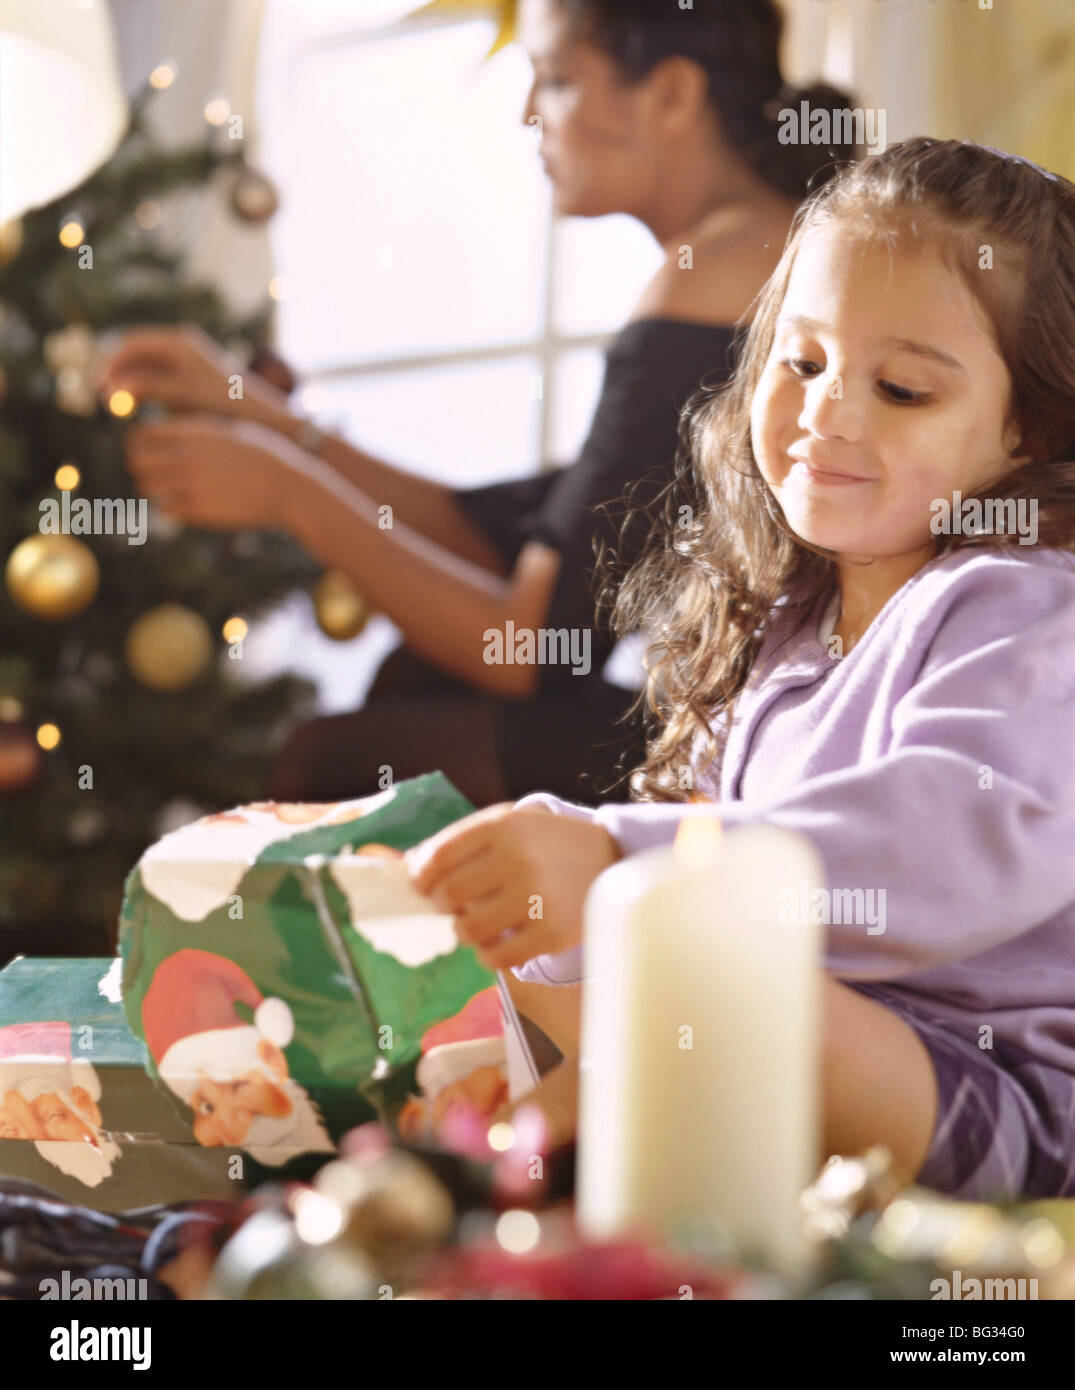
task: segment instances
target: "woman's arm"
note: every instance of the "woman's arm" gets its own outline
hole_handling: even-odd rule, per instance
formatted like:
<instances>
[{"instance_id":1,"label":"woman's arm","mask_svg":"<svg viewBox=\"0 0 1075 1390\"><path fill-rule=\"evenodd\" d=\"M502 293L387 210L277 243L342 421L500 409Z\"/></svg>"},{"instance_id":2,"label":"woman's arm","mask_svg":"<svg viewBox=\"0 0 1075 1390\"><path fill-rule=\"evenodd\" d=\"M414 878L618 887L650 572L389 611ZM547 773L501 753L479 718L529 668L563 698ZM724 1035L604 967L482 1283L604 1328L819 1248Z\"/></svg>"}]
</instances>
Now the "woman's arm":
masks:
<instances>
[{"instance_id":1,"label":"woman's arm","mask_svg":"<svg viewBox=\"0 0 1075 1390\"><path fill-rule=\"evenodd\" d=\"M391 527L382 526L381 502L352 487L330 468L305 456L302 467L288 472L279 501L279 521L300 543L325 564L348 573L376 611L384 613L402 629L408 645L421 657L486 693L520 699L529 697L537 686L537 666L504 662L502 653L515 647L504 638L510 621L516 630L540 628L548 611L560 566L559 552L539 543L526 544L512 573L505 577L432 542L404 521L394 518ZM498 648L490 639L497 633L502 638Z\"/></svg>"},{"instance_id":2,"label":"woman's arm","mask_svg":"<svg viewBox=\"0 0 1075 1390\"><path fill-rule=\"evenodd\" d=\"M99 375L98 386L104 396L122 387L139 399L157 402L180 414L210 412L233 424L246 423L273 430L296 447L301 447L306 422L290 412L287 395L229 354L197 326L187 325L133 329L127 332ZM423 536L473 564L502 576L508 571L500 552L454 500L451 488L377 458L332 435L324 434L318 455L342 477L393 510L397 517Z\"/></svg>"},{"instance_id":3,"label":"woman's arm","mask_svg":"<svg viewBox=\"0 0 1075 1390\"><path fill-rule=\"evenodd\" d=\"M455 499L453 488L382 460L332 434L324 433L316 455L339 475L382 505L390 506L396 517L428 540L467 561L503 578L509 570L502 555ZM271 428L299 447L306 423L289 412L282 397L278 402L255 401L249 414L252 419Z\"/></svg>"}]
</instances>

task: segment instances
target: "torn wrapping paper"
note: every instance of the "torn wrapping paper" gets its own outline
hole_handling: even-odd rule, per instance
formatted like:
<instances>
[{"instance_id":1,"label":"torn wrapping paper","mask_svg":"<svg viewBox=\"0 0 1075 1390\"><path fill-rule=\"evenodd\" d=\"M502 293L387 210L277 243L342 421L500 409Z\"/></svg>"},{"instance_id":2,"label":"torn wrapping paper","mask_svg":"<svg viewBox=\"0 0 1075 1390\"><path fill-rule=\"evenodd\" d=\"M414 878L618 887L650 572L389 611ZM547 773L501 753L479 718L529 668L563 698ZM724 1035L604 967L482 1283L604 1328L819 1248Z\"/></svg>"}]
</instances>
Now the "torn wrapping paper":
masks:
<instances>
[{"instance_id":1,"label":"torn wrapping paper","mask_svg":"<svg viewBox=\"0 0 1075 1390\"><path fill-rule=\"evenodd\" d=\"M202 818L149 848L127 881L120 935L123 1004L131 1029L146 1044L148 1068L199 1145L240 1152L273 1169L301 1155L330 1154L343 1131L375 1116L393 1123L403 1110L411 1138L456 1098L480 1105L490 1114L539 1079L506 989L455 936L451 917L437 912L409 883L402 852L474 810L441 773L430 773L369 797L333 804L258 803Z\"/></svg>"}]
</instances>

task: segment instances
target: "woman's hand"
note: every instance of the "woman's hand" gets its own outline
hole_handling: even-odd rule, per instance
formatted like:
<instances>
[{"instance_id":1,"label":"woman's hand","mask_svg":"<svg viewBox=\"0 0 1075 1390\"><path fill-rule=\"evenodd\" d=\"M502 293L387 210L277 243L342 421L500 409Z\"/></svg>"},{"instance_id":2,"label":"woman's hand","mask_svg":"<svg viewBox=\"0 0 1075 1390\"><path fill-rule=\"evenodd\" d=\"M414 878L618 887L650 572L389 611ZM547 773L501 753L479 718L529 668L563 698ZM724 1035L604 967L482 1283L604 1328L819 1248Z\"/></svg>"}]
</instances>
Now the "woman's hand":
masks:
<instances>
[{"instance_id":1,"label":"woman's hand","mask_svg":"<svg viewBox=\"0 0 1075 1390\"><path fill-rule=\"evenodd\" d=\"M98 387L105 396L119 389L127 389L138 401L151 400L178 412L208 411L267 424L287 414L287 397L223 349L200 328L188 325L173 327L149 327L128 331L99 374ZM243 384L241 397L235 393L236 378Z\"/></svg>"},{"instance_id":2,"label":"woman's hand","mask_svg":"<svg viewBox=\"0 0 1075 1390\"><path fill-rule=\"evenodd\" d=\"M296 470L288 458L288 445L272 432L257 425L198 416L130 427L125 439L128 467L142 494L155 502L169 515L188 524L224 530L283 526L288 511L284 502L287 485Z\"/></svg>"},{"instance_id":3,"label":"woman's hand","mask_svg":"<svg viewBox=\"0 0 1075 1390\"><path fill-rule=\"evenodd\" d=\"M519 965L538 955L561 952L581 944L583 899L595 878L621 856L617 844L604 828L536 806L517 810L509 803L490 807L453 824L407 852L405 857L413 884L443 912L455 914L455 931L460 940L476 947L479 961L491 971Z\"/></svg>"}]
</instances>

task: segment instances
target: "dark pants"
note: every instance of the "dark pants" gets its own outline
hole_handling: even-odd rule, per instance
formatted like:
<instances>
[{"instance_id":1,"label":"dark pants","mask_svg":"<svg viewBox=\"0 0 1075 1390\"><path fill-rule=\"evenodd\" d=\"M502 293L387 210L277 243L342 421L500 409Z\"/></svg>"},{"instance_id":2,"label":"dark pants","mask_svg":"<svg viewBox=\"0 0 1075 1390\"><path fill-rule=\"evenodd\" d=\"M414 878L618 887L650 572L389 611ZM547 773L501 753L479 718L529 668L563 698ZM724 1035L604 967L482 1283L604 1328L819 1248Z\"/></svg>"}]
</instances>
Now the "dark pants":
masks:
<instances>
[{"instance_id":1,"label":"dark pants","mask_svg":"<svg viewBox=\"0 0 1075 1390\"><path fill-rule=\"evenodd\" d=\"M272 775L267 795L278 800L328 801L370 794L387 784L386 767L393 783L439 769L477 807L517 798L541 789L583 804L629 799L625 781L613 786L622 769L629 771L641 760L642 746L636 723L626 726L615 723L631 704L631 694L591 679L577 696L539 696L520 702L479 694L400 647L385 660L362 708L352 713L322 717L299 726L290 735Z\"/></svg>"}]
</instances>

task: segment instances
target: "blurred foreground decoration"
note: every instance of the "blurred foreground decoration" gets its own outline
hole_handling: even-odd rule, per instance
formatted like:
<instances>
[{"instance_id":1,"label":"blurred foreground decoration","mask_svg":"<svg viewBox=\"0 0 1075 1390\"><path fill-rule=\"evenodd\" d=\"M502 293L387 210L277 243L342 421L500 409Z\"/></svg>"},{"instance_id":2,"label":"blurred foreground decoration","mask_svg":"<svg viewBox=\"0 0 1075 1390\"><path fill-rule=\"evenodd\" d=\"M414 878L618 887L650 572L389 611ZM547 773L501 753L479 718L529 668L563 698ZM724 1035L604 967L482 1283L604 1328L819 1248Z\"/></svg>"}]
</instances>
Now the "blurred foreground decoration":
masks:
<instances>
[{"instance_id":1,"label":"blurred foreground decoration","mask_svg":"<svg viewBox=\"0 0 1075 1390\"><path fill-rule=\"evenodd\" d=\"M898 1187L885 1149L830 1161L803 1199L803 1216L816 1254L810 1272L789 1280L735 1249L713 1224L700 1223L668 1233L663 1243L639 1236L600 1242L586 1240L576 1229L570 1200L569 1150L545 1153L528 1132L481 1159L470 1142L463 1151L398 1147L378 1125L366 1125L344 1140L345 1155L322 1168L312 1183L261 1188L245 1206L247 1215L196 1295L218 1299L534 1299L547 1300L750 1299L985 1301L1071 1299L1075 1292L1075 1199L1004 1206L961 1202L918 1187ZM531 1177L520 1185L511 1159L515 1149Z\"/></svg>"},{"instance_id":2,"label":"blurred foreground decoration","mask_svg":"<svg viewBox=\"0 0 1075 1390\"><path fill-rule=\"evenodd\" d=\"M9 587L0 589L0 743L6 751L7 775L0 779L0 963L19 951L97 954L109 948L126 872L158 834L162 808L182 802L195 812L258 798L280 735L305 710L311 687L289 676L259 683L239 680L241 646L224 638L223 627L239 611L252 624L264 607L313 582L319 568L281 534L227 534L178 526L138 499L123 460L123 433L139 402L96 398L95 374L102 334L138 324L195 323L246 361L269 345L271 300L250 320L236 321L214 289L187 282L182 255L168 245L168 194L203 187L219 169L246 170L242 155L208 132L203 146L172 153L156 148L144 119L154 94L148 89L134 104L129 128L113 158L77 189L9 224L0 236L0 377L7 387L0 433L0 558ZM202 639L174 651L146 650L144 616L184 611ZM53 728L41 760L27 742L26 729ZM139 634L132 667L129 633Z\"/></svg>"}]
</instances>

